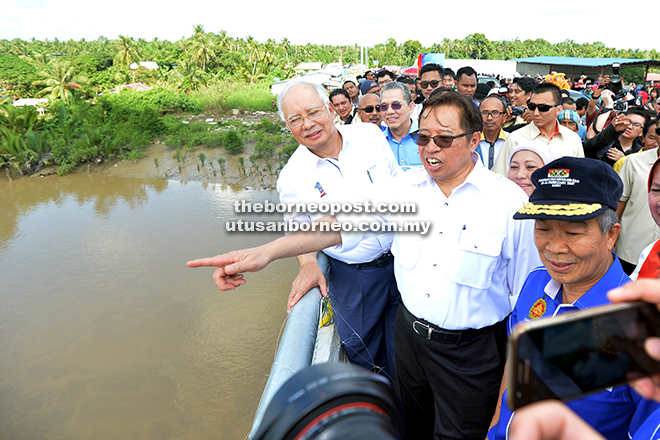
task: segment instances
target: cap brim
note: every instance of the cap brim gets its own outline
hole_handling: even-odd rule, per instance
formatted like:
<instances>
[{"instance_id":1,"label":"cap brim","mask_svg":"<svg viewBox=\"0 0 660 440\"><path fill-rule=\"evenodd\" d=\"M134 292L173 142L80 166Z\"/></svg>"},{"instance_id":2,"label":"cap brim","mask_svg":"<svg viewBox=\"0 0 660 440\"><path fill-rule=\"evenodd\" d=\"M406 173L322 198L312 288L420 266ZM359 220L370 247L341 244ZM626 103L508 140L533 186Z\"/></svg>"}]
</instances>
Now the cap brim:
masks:
<instances>
[{"instance_id":1,"label":"cap brim","mask_svg":"<svg viewBox=\"0 0 660 440\"><path fill-rule=\"evenodd\" d=\"M534 203L530 202L523 206L513 217L515 219L537 219L552 220L575 221L581 221L590 219L598 216L608 208L600 204L568 203L570 204L555 203L551 201L543 203L538 201Z\"/></svg>"}]
</instances>

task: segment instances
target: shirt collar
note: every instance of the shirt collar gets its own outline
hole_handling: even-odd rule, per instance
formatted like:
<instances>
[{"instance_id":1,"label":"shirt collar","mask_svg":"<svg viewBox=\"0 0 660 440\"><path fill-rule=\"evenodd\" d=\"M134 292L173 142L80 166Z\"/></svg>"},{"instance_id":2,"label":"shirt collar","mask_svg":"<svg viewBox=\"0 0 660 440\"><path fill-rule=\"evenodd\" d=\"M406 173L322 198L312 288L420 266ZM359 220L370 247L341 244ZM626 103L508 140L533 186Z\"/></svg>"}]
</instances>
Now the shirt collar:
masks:
<instances>
[{"instance_id":1,"label":"shirt collar","mask_svg":"<svg viewBox=\"0 0 660 440\"><path fill-rule=\"evenodd\" d=\"M497 139L506 140L507 138L506 134L503 129L500 129L500 131ZM484 136L483 130L481 133L481 141L485 141L487 142Z\"/></svg>"},{"instance_id":2,"label":"shirt collar","mask_svg":"<svg viewBox=\"0 0 660 440\"><path fill-rule=\"evenodd\" d=\"M418 130L418 126L416 122L411 117L411 125L409 129L407 137L408 136L409 136L414 132ZM389 141L393 139L390 132L389 127L385 126L386 127L382 128L384 133L388 140ZM406 137L405 135L401 140L401 143Z\"/></svg>"},{"instance_id":3,"label":"shirt collar","mask_svg":"<svg viewBox=\"0 0 660 440\"><path fill-rule=\"evenodd\" d=\"M627 283L630 279L624 272L620 262L616 254L612 253L614 259L605 275L584 294L572 304L575 308L584 309L605 304L610 302L606 295L609 290ZM544 292L558 304L561 304L562 298L557 296L561 290L561 284L553 279L551 279L544 288Z\"/></svg>"},{"instance_id":4,"label":"shirt collar","mask_svg":"<svg viewBox=\"0 0 660 440\"><path fill-rule=\"evenodd\" d=\"M548 138L549 142L551 140L560 133L559 127L560 125L555 119L555 123L556 125L554 133L550 136L549 137L544 133L541 131L539 127L536 127L540 135L544 136L544 137Z\"/></svg>"},{"instance_id":5,"label":"shirt collar","mask_svg":"<svg viewBox=\"0 0 660 440\"><path fill-rule=\"evenodd\" d=\"M301 155L300 159L303 163L302 166L316 167L320 161L326 160L331 158L322 158L311 152L306 146L302 145L303 147L301 150L300 155ZM343 125L339 125L334 127L337 129L341 136L342 140L342 147L338 155L338 159L347 146L346 136L342 135L342 131L346 129Z\"/></svg>"}]
</instances>

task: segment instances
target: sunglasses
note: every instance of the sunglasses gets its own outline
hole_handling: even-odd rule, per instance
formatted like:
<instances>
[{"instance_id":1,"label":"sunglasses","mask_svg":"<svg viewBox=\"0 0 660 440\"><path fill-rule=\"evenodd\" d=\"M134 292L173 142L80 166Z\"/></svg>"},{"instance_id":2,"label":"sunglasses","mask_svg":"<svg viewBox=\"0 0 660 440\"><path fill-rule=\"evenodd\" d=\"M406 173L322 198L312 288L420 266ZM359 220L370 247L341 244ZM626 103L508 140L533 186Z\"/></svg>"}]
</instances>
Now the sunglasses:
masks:
<instances>
[{"instance_id":1,"label":"sunglasses","mask_svg":"<svg viewBox=\"0 0 660 440\"><path fill-rule=\"evenodd\" d=\"M392 109L396 111L400 110L403 106L403 104L399 102L394 102L391 104L380 104L380 110L378 111L387 112L390 107L390 105Z\"/></svg>"},{"instance_id":2,"label":"sunglasses","mask_svg":"<svg viewBox=\"0 0 660 440\"><path fill-rule=\"evenodd\" d=\"M422 134L418 134L417 142L418 146L426 147L432 139L435 145L442 149L450 148L452 144L455 139L475 133L475 131L467 131L463 133L455 136L444 136L438 135L431 137L427 135Z\"/></svg>"},{"instance_id":3,"label":"sunglasses","mask_svg":"<svg viewBox=\"0 0 660 440\"><path fill-rule=\"evenodd\" d=\"M419 83L421 87L421 88L426 89L429 85L433 88L437 88L439 86L440 82L441 81L435 80L431 80L433 81L422 81Z\"/></svg>"},{"instance_id":4,"label":"sunglasses","mask_svg":"<svg viewBox=\"0 0 660 440\"><path fill-rule=\"evenodd\" d=\"M371 113L375 110L376 112L380 112L381 111L381 107L380 105L372 106L370 105L363 108L358 108L358 110L363 111L367 113Z\"/></svg>"},{"instance_id":5,"label":"sunglasses","mask_svg":"<svg viewBox=\"0 0 660 440\"><path fill-rule=\"evenodd\" d=\"M558 104L553 105L541 104L536 104L530 101L527 101L527 106L530 111L534 111L538 108L539 111L543 113L548 112L550 109L558 106Z\"/></svg>"},{"instance_id":6,"label":"sunglasses","mask_svg":"<svg viewBox=\"0 0 660 440\"><path fill-rule=\"evenodd\" d=\"M655 130L656 135L660 135L660 127L656 127Z\"/></svg>"}]
</instances>

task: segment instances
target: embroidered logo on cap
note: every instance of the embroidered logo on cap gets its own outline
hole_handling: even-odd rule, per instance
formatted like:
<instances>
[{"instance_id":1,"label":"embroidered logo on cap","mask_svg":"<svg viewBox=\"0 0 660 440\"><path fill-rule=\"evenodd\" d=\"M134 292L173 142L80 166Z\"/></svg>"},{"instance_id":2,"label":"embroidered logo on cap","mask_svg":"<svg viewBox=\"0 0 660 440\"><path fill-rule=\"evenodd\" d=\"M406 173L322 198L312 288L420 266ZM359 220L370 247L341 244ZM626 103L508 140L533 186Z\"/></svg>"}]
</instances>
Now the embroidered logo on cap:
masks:
<instances>
[{"instance_id":1,"label":"embroidered logo on cap","mask_svg":"<svg viewBox=\"0 0 660 440\"><path fill-rule=\"evenodd\" d=\"M325 196L326 194L319 182L317 182L315 186L315 188L319 190L320 196L321 197Z\"/></svg>"},{"instance_id":2,"label":"embroidered logo on cap","mask_svg":"<svg viewBox=\"0 0 660 440\"><path fill-rule=\"evenodd\" d=\"M543 316L546 311L547 307L547 305L544 299L538 299L533 305L530 309L529 314L530 319L538 319Z\"/></svg>"},{"instance_id":3,"label":"embroidered logo on cap","mask_svg":"<svg viewBox=\"0 0 660 440\"><path fill-rule=\"evenodd\" d=\"M555 188L563 186L573 186L580 183L580 179L570 178L570 169L549 169L548 173L546 178L540 178L538 181L539 185L549 185Z\"/></svg>"},{"instance_id":4,"label":"embroidered logo on cap","mask_svg":"<svg viewBox=\"0 0 660 440\"><path fill-rule=\"evenodd\" d=\"M552 169L548 170L548 177L569 177L570 171L570 169Z\"/></svg>"}]
</instances>

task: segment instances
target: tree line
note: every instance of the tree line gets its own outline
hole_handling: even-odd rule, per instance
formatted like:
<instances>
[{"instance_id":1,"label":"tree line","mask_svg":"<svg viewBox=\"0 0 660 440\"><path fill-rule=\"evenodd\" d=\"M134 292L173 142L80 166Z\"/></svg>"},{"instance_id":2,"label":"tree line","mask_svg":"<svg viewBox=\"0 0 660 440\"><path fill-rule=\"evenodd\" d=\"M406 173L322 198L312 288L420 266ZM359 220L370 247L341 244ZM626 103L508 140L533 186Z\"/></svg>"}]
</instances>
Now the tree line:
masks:
<instances>
[{"instance_id":1,"label":"tree line","mask_svg":"<svg viewBox=\"0 0 660 440\"><path fill-rule=\"evenodd\" d=\"M249 83L264 82L292 77L296 65L301 62L356 64L360 62L360 46L304 45L295 45L285 38L278 42L272 39L260 42L249 36L245 38L233 38L226 31L208 32L200 25L195 25L191 36L174 42L155 38L150 41L122 35L112 40L102 37L92 41L80 40L0 40L0 103L22 97L36 97L47 96L53 99L66 98L76 89L92 97L121 84L139 82L183 92L188 92L210 84L225 81ZM554 45L542 39L490 41L484 34L476 33L462 39L445 39L426 48L414 39L399 43L391 38L384 43L367 48L368 64L377 59L380 65L412 65L420 52L444 53L447 58L487 59L498 60L538 56L618 57L658 59L657 50L623 49L610 48L599 42L579 44L570 39ZM155 61L161 67L157 70L129 69L130 64L141 61Z\"/></svg>"}]
</instances>

